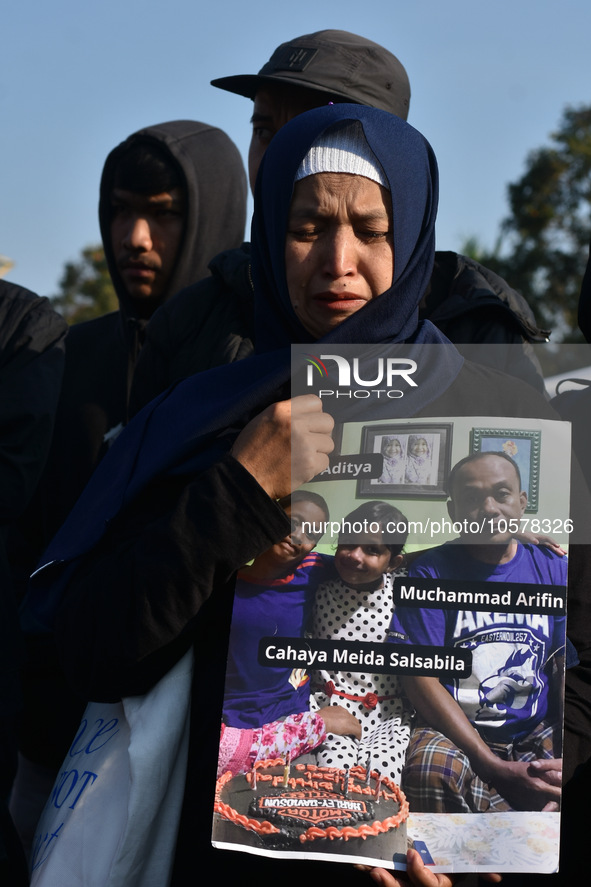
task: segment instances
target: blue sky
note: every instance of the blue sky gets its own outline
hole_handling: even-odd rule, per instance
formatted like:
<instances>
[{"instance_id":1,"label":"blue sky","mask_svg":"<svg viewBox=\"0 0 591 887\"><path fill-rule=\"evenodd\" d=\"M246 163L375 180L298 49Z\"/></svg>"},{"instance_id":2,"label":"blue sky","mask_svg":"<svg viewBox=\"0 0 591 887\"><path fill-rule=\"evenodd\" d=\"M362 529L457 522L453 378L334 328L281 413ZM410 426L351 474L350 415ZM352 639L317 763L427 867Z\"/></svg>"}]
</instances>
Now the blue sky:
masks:
<instances>
[{"instance_id":1,"label":"blue sky","mask_svg":"<svg viewBox=\"0 0 591 887\"><path fill-rule=\"evenodd\" d=\"M212 77L257 71L281 41L322 28L341 28L380 42L396 54L408 70L412 89L410 122L427 136L438 156L441 180L438 249L457 249L465 236L475 235L492 247L499 222L506 212L506 184L521 175L527 152L545 143L567 105L591 104L591 4L586 0L498 0L494 3L477 0L375 0L371 4L346 0L320 0L316 3L292 4L269 0L209 2L182 0L52 0L21 0L4 6L1 25L0 112L2 122L0 252L15 261L8 278L43 294L55 293L64 262L76 258L82 246L99 240L97 213L98 185L104 159L111 148L141 126L179 118L192 118L221 126L234 140L246 158L251 102L210 87Z\"/></svg>"}]
</instances>

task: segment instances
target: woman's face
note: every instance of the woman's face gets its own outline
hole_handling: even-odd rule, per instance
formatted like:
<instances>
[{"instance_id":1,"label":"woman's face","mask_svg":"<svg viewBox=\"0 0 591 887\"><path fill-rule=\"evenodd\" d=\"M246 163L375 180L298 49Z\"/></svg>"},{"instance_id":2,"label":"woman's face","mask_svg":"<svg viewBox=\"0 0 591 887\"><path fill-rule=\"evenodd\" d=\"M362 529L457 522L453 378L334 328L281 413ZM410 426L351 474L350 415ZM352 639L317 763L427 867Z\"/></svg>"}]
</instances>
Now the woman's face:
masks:
<instances>
[{"instance_id":1,"label":"woman's face","mask_svg":"<svg viewBox=\"0 0 591 887\"><path fill-rule=\"evenodd\" d=\"M305 328L316 338L320 338L390 287L394 272L394 259L391 200L389 191L368 178L344 173L320 173L296 182L288 220L285 253L287 286L294 311Z\"/></svg>"},{"instance_id":2,"label":"woman's face","mask_svg":"<svg viewBox=\"0 0 591 887\"><path fill-rule=\"evenodd\" d=\"M413 444L411 449L412 455L422 457L428 455L428 447L427 443L424 438L418 438Z\"/></svg>"},{"instance_id":3,"label":"woman's face","mask_svg":"<svg viewBox=\"0 0 591 887\"><path fill-rule=\"evenodd\" d=\"M382 454L387 458L391 459L400 457L402 452L400 442L395 438L386 438L382 447Z\"/></svg>"}]
</instances>

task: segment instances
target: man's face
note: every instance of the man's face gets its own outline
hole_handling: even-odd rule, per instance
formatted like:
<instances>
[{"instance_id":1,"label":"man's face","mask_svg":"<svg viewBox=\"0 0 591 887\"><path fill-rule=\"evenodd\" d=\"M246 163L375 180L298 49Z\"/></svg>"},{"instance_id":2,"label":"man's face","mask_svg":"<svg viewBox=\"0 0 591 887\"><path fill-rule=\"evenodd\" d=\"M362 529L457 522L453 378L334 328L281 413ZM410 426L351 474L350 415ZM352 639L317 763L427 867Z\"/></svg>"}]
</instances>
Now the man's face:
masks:
<instances>
[{"instance_id":1,"label":"man's face","mask_svg":"<svg viewBox=\"0 0 591 887\"><path fill-rule=\"evenodd\" d=\"M305 524L318 526L327 520L327 513L314 502L302 500L289 505L285 509L287 515L291 521L291 530L290 535L274 545L255 560L256 567L262 573L267 572L268 578L275 578L293 572L304 558L308 554L315 548L323 533L304 532L303 528Z\"/></svg>"},{"instance_id":2,"label":"man's face","mask_svg":"<svg viewBox=\"0 0 591 887\"><path fill-rule=\"evenodd\" d=\"M111 225L111 243L117 268L139 317L149 317L169 294L168 287L178 254L184 228L185 212L184 196L181 188L174 188L169 191L151 195L147 195L119 188L113 188L111 195L112 216Z\"/></svg>"},{"instance_id":3,"label":"man's face","mask_svg":"<svg viewBox=\"0 0 591 887\"><path fill-rule=\"evenodd\" d=\"M258 90L254 100L253 114L251 120L253 130L248 160L250 186L253 193L257 174L263 156L273 137L289 120L304 112L328 104L328 97L317 91L288 86L276 86L272 84Z\"/></svg>"},{"instance_id":4,"label":"man's face","mask_svg":"<svg viewBox=\"0 0 591 887\"><path fill-rule=\"evenodd\" d=\"M507 544L512 538L513 534L509 529L509 521L519 521L527 504L527 494L521 490L515 467L504 458L490 454L465 465L459 470L454 481L454 487L451 492L452 498L448 504L448 510L452 520L478 522L482 529L481 535L467 534L469 541L498 544Z\"/></svg>"}]
</instances>

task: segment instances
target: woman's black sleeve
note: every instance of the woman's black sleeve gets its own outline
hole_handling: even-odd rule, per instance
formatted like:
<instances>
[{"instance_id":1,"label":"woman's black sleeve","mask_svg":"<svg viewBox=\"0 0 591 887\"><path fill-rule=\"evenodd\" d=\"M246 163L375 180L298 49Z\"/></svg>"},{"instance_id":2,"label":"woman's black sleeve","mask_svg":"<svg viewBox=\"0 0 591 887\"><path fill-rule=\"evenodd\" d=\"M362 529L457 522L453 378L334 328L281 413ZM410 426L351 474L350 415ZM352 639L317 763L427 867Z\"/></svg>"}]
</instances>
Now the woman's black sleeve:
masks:
<instances>
[{"instance_id":1,"label":"woman's black sleeve","mask_svg":"<svg viewBox=\"0 0 591 887\"><path fill-rule=\"evenodd\" d=\"M153 483L113 521L99 545L82 560L66 590L56 621L56 637L62 662L71 682L87 699L110 700L146 692L201 637L205 646L215 638L218 645L226 645L227 619L231 606L235 571L289 533L289 522L283 510L270 498L251 475L229 455L194 478L166 478Z\"/></svg>"}]
</instances>

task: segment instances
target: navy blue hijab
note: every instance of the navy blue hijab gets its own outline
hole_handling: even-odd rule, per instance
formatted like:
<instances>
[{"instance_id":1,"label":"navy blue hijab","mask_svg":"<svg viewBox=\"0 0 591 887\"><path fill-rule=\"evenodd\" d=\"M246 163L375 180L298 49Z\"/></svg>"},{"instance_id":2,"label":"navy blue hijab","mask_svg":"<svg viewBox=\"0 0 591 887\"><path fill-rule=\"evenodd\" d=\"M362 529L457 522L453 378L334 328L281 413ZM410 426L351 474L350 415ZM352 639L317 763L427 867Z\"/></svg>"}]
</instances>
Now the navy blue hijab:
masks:
<instances>
[{"instance_id":1,"label":"navy blue hijab","mask_svg":"<svg viewBox=\"0 0 591 887\"><path fill-rule=\"evenodd\" d=\"M32 581L24 616L30 627L51 626L59 598L78 560L98 543L110 521L157 477L200 472L228 451L237 433L254 416L271 403L289 396L290 344L312 340L292 310L285 278L285 236L294 180L299 164L318 135L337 122L359 120L368 142L388 178L392 197L395 268L392 287L330 332L322 342L361 343L448 343L438 353L437 372L428 371L423 384L413 391L412 415L452 384L462 364L460 356L432 324L418 321L418 306L430 278L434 255L434 227L437 203L437 168L432 149L419 133L403 121L383 111L356 105L334 105L308 112L293 119L278 133L265 155L256 186L252 238L252 255L256 318L256 354L246 360L196 375L179 383L149 404L132 420L100 464L72 512L48 548Z\"/></svg>"},{"instance_id":2,"label":"navy blue hijab","mask_svg":"<svg viewBox=\"0 0 591 887\"><path fill-rule=\"evenodd\" d=\"M323 107L298 116L279 131L265 155L255 187L255 213L252 226L252 265L256 299L256 347L258 352L315 340L297 319L291 305L285 277L285 239L288 215L297 170L312 144L324 131L340 123L359 121L367 141L389 181L392 202L395 266L392 286L378 298L371 301L326 336L322 341L343 343L428 342L446 341L430 323L418 324L418 306L431 277L435 247L435 224L438 196L438 171L433 151L422 135L403 120L384 111L352 104Z\"/></svg>"}]
</instances>

